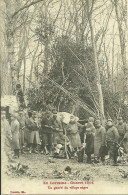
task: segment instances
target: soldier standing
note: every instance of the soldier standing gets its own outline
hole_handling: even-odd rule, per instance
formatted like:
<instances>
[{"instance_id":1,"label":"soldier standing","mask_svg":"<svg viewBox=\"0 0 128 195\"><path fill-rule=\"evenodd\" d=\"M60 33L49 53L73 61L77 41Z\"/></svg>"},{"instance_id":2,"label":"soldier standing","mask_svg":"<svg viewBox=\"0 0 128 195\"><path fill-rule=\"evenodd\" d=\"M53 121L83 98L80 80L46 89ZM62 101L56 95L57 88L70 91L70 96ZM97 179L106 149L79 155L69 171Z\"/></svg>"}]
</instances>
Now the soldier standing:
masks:
<instances>
[{"instance_id":1,"label":"soldier standing","mask_svg":"<svg viewBox=\"0 0 128 195\"><path fill-rule=\"evenodd\" d=\"M128 130L128 127L126 123L124 123L122 117L119 117L118 120L118 124L116 126L117 129L119 134L119 145L121 142L123 146L123 140L125 135Z\"/></svg>"},{"instance_id":2,"label":"soldier standing","mask_svg":"<svg viewBox=\"0 0 128 195\"><path fill-rule=\"evenodd\" d=\"M87 163L89 163L90 165L91 161L91 156L94 152L94 135L91 129L92 128L87 128L86 131L86 138L85 142L86 142L85 152L87 155Z\"/></svg>"},{"instance_id":3,"label":"soldier standing","mask_svg":"<svg viewBox=\"0 0 128 195\"><path fill-rule=\"evenodd\" d=\"M105 158L104 160L105 155L102 155L101 157L100 152L101 148L103 148L105 145L105 137L106 133L105 129L101 124L100 120L96 120L95 123L95 127L96 129L94 139L94 149L95 163L98 163L99 161L100 156L101 158L101 161L104 162Z\"/></svg>"},{"instance_id":4,"label":"soldier standing","mask_svg":"<svg viewBox=\"0 0 128 195\"><path fill-rule=\"evenodd\" d=\"M43 149L46 155L50 153L52 154L53 138L53 120L52 115L50 111L47 111L45 116L43 118L41 122L41 129L42 133L41 131L42 137Z\"/></svg>"},{"instance_id":5,"label":"soldier standing","mask_svg":"<svg viewBox=\"0 0 128 195\"><path fill-rule=\"evenodd\" d=\"M20 149L22 154L26 152L23 151L23 149L25 146L25 118L23 110L20 110L19 112L18 121L20 125Z\"/></svg>"},{"instance_id":6,"label":"soldier standing","mask_svg":"<svg viewBox=\"0 0 128 195\"><path fill-rule=\"evenodd\" d=\"M29 127L31 131L30 136L30 149L29 153L33 152L32 151L32 149L34 153L38 153L37 148L40 143L39 130L39 129L36 118L36 113L37 112L33 111L32 116L29 122Z\"/></svg>"},{"instance_id":7,"label":"soldier standing","mask_svg":"<svg viewBox=\"0 0 128 195\"><path fill-rule=\"evenodd\" d=\"M116 128L113 124L112 120L110 119L108 119L107 124L106 140L108 149L108 151L110 159L112 159L114 164L117 164L118 148L117 147L119 136L118 130Z\"/></svg>"},{"instance_id":8,"label":"soldier standing","mask_svg":"<svg viewBox=\"0 0 128 195\"><path fill-rule=\"evenodd\" d=\"M2 154L6 156L3 158L5 161L5 158L10 161L12 161L12 151L11 146L12 138L12 134L10 126L8 120L6 118L6 111L1 111L1 131L2 143L1 148L3 153Z\"/></svg>"},{"instance_id":9,"label":"soldier standing","mask_svg":"<svg viewBox=\"0 0 128 195\"><path fill-rule=\"evenodd\" d=\"M14 156L19 158L20 144L20 127L19 123L17 119L18 117L17 113L13 113L11 116L11 125L12 139L12 145L14 152Z\"/></svg>"},{"instance_id":10,"label":"soldier standing","mask_svg":"<svg viewBox=\"0 0 128 195\"><path fill-rule=\"evenodd\" d=\"M67 136L69 140L73 150L74 150L73 153L74 151L74 156L77 156L77 153L76 153L79 149L81 146L81 142L80 138L79 131L78 127L82 127L85 125L82 125L77 122L76 121L74 116L72 114L70 117L70 121L68 125L67 126Z\"/></svg>"},{"instance_id":11,"label":"soldier standing","mask_svg":"<svg viewBox=\"0 0 128 195\"><path fill-rule=\"evenodd\" d=\"M64 144L65 140L63 132L63 129L61 121L60 122L58 118L57 120L57 111L54 111L53 114L53 130L54 128L53 135L53 141L54 145L60 144Z\"/></svg>"}]
</instances>

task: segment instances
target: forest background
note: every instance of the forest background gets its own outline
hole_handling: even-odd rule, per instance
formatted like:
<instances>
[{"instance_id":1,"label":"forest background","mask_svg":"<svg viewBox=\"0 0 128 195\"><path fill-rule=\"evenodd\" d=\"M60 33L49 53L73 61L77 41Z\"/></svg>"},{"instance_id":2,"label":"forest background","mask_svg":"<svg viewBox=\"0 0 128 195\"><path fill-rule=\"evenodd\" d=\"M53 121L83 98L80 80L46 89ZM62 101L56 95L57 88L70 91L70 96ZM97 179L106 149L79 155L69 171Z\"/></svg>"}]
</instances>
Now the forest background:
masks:
<instances>
[{"instance_id":1,"label":"forest background","mask_svg":"<svg viewBox=\"0 0 128 195\"><path fill-rule=\"evenodd\" d=\"M37 0L1 0L0 12L1 16L1 29L0 33L1 45L1 53L0 57L1 67L1 96L8 95L17 95L17 85L21 86L22 91L25 103L29 108L38 111L55 108L61 112L69 112L77 116L82 119L88 118L89 116L100 117L101 119L108 118L116 119L119 116L123 116L124 120L128 121L128 79L127 38L127 0Z\"/></svg>"}]
</instances>

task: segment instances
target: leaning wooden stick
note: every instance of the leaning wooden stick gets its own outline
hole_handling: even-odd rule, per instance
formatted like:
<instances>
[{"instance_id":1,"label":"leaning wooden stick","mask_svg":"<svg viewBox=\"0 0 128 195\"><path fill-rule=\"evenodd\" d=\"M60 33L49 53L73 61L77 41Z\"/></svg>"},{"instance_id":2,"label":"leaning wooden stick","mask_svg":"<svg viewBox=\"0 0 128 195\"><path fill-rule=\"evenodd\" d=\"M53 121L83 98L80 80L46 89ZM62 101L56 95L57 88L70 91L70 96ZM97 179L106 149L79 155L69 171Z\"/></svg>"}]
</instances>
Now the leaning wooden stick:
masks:
<instances>
[{"instance_id":1,"label":"leaning wooden stick","mask_svg":"<svg viewBox=\"0 0 128 195\"><path fill-rule=\"evenodd\" d=\"M64 128L65 134L65 148L66 158L69 159L69 156L67 150L67 146L66 133L66 128Z\"/></svg>"}]
</instances>

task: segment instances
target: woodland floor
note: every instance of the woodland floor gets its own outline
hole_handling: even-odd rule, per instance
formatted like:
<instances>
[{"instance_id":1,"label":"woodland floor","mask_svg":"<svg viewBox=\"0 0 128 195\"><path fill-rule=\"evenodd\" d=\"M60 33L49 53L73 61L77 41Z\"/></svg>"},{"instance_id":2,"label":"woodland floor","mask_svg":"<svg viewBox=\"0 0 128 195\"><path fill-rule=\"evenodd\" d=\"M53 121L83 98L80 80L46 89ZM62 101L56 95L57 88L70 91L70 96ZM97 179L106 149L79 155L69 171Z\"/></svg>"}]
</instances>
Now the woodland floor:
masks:
<instances>
[{"instance_id":1,"label":"woodland floor","mask_svg":"<svg viewBox=\"0 0 128 195\"><path fill-rule=\"evenodd\" d=\"M85 162L81 163L77 163L77 159L60 159L54 158L41 154L37 154L31 153L33 154L25 154L21 155L19 161L21 165L23 165L27 166L27 170L26 167L22 173L22 169L18 173L17 171L11 172L13 171L10 172L9 177L14 178L26 178L31 179L35 178L37 180L42 180L42 179L46 180L51 179L55 179L60 181L67 180L86 180L94 181L94 182L99 180L112 182L121 184L122 183L128 183L128 176L124 174L128 174L128 164L124 164L123 166L119 165L120 166L102 165L101 163L95 164L86 164ZM71 173L66 173L66 175L64 171L67 166L70 166L71 170Z\"/></svg>"},{"instance_id":2,"label":"woodland floor","mask_svg":"<svg viewBox=\"0 0 128 195\"><path fill-rule=\"evenodd\" d=\"M128 164L126 163L122 166L116 166L97 164L78 163L76 159L58 159L49 157L42 154L37 154L31 153L33 154L25 154L21 155L19 159L15 163L9 164L6 174L3 179L3 184L2 186L3 194L28 194L128 194L128 190L127 186L128 182ZM65 172L65 169L68 165L71 169L71 173ZM66 182L65 186L61 184L53 184L53 182ZM83 182L83 184L76 184L70 182Z\"/></svg>"}]
</instances>

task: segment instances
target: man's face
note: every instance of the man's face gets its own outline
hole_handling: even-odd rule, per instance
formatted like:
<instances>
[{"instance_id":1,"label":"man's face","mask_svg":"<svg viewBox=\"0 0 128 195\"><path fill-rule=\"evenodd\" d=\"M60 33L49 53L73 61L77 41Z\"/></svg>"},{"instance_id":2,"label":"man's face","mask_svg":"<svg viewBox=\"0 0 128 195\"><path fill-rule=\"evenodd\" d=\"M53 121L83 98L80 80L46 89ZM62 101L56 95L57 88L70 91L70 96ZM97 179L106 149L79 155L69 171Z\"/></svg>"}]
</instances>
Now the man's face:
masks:
<instances>
[{"instance_id":1,"label":"man's face","mask_svg":"<svg viewBox=\"0 0 128 195\"><path fill-rule=\"evenodd\" d=\"M96 128L100 128L101 125L100 124L96 124L95 126Z\"/></svg>"},{"instance_id":2,"label":"man's face","mask_svg":"<svg viewBox=\"0 0 128 195\"><path fill-rule=\"evenodd\" d=\"M108 121L107 124L108 126L112 126L113 125L112 121Z\"/></svg>"},{"instance_id":3,"label":"man's face","mask_svg":"<svg viewBox=\"0 0 128 195\"><path fill-rule=\"evenodd\" d=\"M120 124L124 123L123 122L122 118L121 120L118 120L119 125Z\"/></svg>"},{"instance_id":4,"label":"man's face","mask_svg":"<svg viewBox=\"0 0 128 195\"><path fill-rule=\"evenodd\" d=\"M14 116L11 116L11 120L13 121L14 120Z\"/></svg>"},{"instance_id":5,"label":"man's face","mask_svg":"<svg viewBox=\"0 0 128 195\"><path fill-rule=\"evenodd\" d=\"M93 117L89 117L89 118L88 122L93 123L94 123L94 118Z\"/></svg>"},{"instance_id":6,"label":"man's face","mask_svg":"<svg viewBox=\"0 0 128 195\"><path fill-rule=\"evenodd\" d=\"M53 116L53 119L56 119L57 117L57 115L55 113Z\"/></svg>"},{"instance_id":7,"label":"man's face","mask_svg":"<svg viewBox=\"0 0 128 195\"><path fill-rule=\"evenodd\" d=\"M1 115L2 120L4 120L6 117L6 115L4 114Z\"/></svg>"},{"instance_id":8,"label":"man's face","mask_svg":"<svg viewBox=\"0 0 128 195\"><path fill-rule=\"evenodd\" d=\"M100 120L97 120L95 123L95 127L98 128L101 126Z\"/></svg>"}]
</instances>

